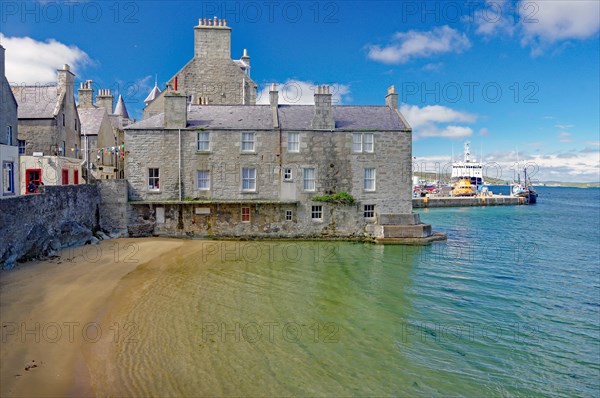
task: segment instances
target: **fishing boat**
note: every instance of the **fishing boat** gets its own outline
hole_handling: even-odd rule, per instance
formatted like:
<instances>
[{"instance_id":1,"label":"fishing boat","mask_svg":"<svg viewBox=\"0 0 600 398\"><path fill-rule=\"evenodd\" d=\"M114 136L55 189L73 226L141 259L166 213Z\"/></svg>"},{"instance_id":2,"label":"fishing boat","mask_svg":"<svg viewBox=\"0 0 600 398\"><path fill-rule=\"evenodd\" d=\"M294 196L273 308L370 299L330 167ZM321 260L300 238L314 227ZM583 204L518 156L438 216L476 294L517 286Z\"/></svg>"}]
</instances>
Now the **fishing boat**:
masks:
<instances>
[{"instance_id":1,"label":"fishing boat","mask_svg":"<svg viewBox=\"0 0 600 398\"><path fill-rule=\"evenodd\" d=\"M512 185L511 192L512 196L521 197L525 198L525 202L528 204L533 204L537 203L538 194L532 186L528 184L527 175L527 169L525 166L523 169L524 181L525 182L521 183L520 178L520 172L518 176L518 181Z\"/></svg>"}]
</instances>

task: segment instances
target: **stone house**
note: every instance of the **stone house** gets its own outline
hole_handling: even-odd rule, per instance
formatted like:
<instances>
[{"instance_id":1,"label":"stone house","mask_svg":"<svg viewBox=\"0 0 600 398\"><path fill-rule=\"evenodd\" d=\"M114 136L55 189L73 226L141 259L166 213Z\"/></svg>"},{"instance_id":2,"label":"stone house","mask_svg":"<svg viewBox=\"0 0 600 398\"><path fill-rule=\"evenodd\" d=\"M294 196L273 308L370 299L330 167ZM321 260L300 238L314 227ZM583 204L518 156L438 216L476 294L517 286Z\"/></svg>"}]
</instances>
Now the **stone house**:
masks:
<instances>
[{"instance_id":1,"label":"stone house","mask_svg":"<svg viewBox=\"0 0 600 398\"><path fill-rule=\"evenodd\" d=\"M195 56L169 83L161 93L156 86L149 96L143 120L125 127L125 167L129 198L128 231L132 236L149 234L206 237L309 238L338 238L391 240L408 238L429 239L432 226L421 224L418 215L412 214L412 129L398 109L398 96L393 85L389 87L384 104L375 106L333 105L329 86L319 86L314 95L314 105L281 105L276 85L271 86L268 105L255 105L256 87L249 77L249 58L243 57L239 63L230 59L230 29L223 20L202 20L195 28ZM223 89L218 95L203 90L207 81L221 82ZM348 194L353 198L342 204L331 199L334 194ZM239 86L240 80L249 86Z\"/></svg>"},{"instance_id":2,"label":"stone house","mask_svg":"<svg viewBox=\"0 0 600 398\"><path fill-rule=\"evenodd\" d=\"M0 44L0 165L1 169L0 178L0 188L1 186L0 198L19 195L20 178L19 173L18 127L17 109L18 105L5 75L5 49Z\"/></svg>"},{"instance_id":3,"label":"stone house","mask_svg":"<svg viewBox=\"0 0 600 398\"><path fill-rule=\"evenodd\" d=\"M81 156L80 135L81 125L74 99L74 75L70 70L70 66L65 64L62 69L58 69L58 81L57 85L12 86L12 91L18 104L18 142L20 158L21 192L26 194L26 189L32 181L37 187L41 182L45 185L56 185L79 184L81 172Z\"/></svg>"},{"instance_id":4,"label":"stone house","mask_svg":"<svg viewBox=\"0 0 600 398\"><path fill-rule=\"evenodd\" d=\"M299 106L279 105L275 86L270 91L270 105L189 105L185 96L169 89L164 95L164 112L125 128L126 162L126 177L129 183L129 197L137 220L152 220L151 233L198 236L305 237L384 238L425 237L431 234L430 227L422 225L412 212L411 191L412 140L410 127L397 108L398 97L393 86L389 89L383 106L333 106L328 87L320 86L315 94L315 105ZM350 205L314 201L315 196L347 192L357 201Z\"/></svg>"},{"instance_id":5,"label":"stone house","mask_svg":"<svg viewBox=\"0 0 600 398\"><path fill-rule=\"evenodd\" d=\"M92 85L92 80L81 83L78 92L79 103L78 111L82 126L81 130L82 150L84 155L86 175L90 174L94 179L106 179L123 178L123 162L124 152L123 127L131 122L123 100L120 95L113 113L114 98L109 89L101 89L96 97L96 103L93 102L94 91Z\"/></svg>"},{"instance_id":6,"label":"stone house","mask_svg":"<svg viewBox=\"0 0 600 398\"><path fill-rule=\"evenodd\" d=\"M188 97L189 102L195 104L241 105L245 104L252 105L256 104L256 83L250 78L250 58L246 49L239 60L231 60L231 30L225 19L200 19L198 26L194 27L194 57L168 81L167 85L173 88L180 93ZM144 119L163 112L164 94L156 86L145 101Z\"/></svg>"}]
</instances>

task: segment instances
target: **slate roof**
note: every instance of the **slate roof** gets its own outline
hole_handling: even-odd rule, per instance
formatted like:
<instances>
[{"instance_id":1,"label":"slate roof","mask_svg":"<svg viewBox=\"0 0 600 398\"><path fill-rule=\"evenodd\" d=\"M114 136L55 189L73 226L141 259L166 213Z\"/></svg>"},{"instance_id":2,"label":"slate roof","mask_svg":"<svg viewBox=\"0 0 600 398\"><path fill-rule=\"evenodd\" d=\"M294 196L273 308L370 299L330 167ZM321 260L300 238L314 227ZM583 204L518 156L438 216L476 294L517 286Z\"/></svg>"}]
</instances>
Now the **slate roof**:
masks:
<instances>
[{"instance_id":1,"label":"slate roof","mask_svg":"<svg viewBox=\"0 0 600 398\"><path fill-rule=\"evenodd\" d=\"M83 109L78 109L79 116L81 123L81 131L82 135L98 135L106 110L103 108L85 108Z\"/></svg>"},{"instance_id":2,"label":"slate roof","mask_svg":"<svg viewBox=\"0 0 600 398\"><path fill-rule=\"evenodd\" d=\"M254 106L240 105L191 105L188 111L188 127L194 128L219 129L231 129L268 130L273 129L273 113L270 105L258 105ZM402 130L407 128L395 110L385 106L332 106L336 129L393 131ZM314 115L314 105L279 105L278 110L279 123L282 129L289 130L312 130L311 126ZM164 115L160 114L134 124L128 127L134 129L160 129L163 125Z\"/></svg>"},{"instance_id":3,"label":"slate roof","mask_svg":"<svg viewBox=\"0 0 600 398\"><path fill-rule=\"evenodd\" d=\"M273 129L273 112L269 105L246 106L244 105L210 105L206 106L198 105L192 105L188 114L188 126L216 129L220 128L233 129L248 129L252 130Z\"/></svg>"},{"instance_id":4,"label":"slate roof","mask_svg":"<svg viewBox=\"0 0 600 398\"><path fill-rule=\"evenodd\" d=\"M52 118L57 114L60 107L60 98L58 94L58 86L12 86L11 89L18 104L18 118L25 119L45 119Z\"/></svg>"}]
</instances>

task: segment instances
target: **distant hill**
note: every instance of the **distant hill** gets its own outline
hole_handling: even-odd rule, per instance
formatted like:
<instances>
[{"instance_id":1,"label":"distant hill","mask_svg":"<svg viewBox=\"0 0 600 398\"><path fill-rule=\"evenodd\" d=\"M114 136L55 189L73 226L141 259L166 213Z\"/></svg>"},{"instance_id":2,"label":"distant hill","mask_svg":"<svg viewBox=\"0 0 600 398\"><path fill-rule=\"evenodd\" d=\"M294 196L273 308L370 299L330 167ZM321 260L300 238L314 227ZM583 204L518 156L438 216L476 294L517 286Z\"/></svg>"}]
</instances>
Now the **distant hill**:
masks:
<instances>
[{"instance_id":1,"label":"distant hill","mask_svg":"<svg viewBox=\"0 0 600 398\"><path fill-rule=\"evenodd\" d=\"M569 182L549 181L540 182L534 185L537 186L560 187L566 187L589 188L600 188L600 182L592 182L588 183L580 182Z\"/></svg>"}]
</instances>

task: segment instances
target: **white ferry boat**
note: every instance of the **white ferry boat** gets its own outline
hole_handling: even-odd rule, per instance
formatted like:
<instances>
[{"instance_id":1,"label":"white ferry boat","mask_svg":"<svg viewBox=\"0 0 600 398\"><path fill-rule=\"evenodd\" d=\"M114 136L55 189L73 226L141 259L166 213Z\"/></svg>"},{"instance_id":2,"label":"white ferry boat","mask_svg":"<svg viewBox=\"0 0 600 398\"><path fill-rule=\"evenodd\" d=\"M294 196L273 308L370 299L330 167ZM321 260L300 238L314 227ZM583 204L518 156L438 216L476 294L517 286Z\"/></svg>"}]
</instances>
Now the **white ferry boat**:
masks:
<instances>
[{"instance_id":1,"label":"white ferry boat","mask_svg":"<svg viewBox=\"0 0 600 398\"><path fill-rule=\"evenodd\" d=\"M470 181L471 184L478 187L484 185L483 176L483 165L481 162L477 162L475 158L471 156L470 147L470 142L466 141L464 144L464 149L463 160L456 162L453 161L452 166L451 180L456 181L465 179Z\"/></svg>"}]
</instances>

